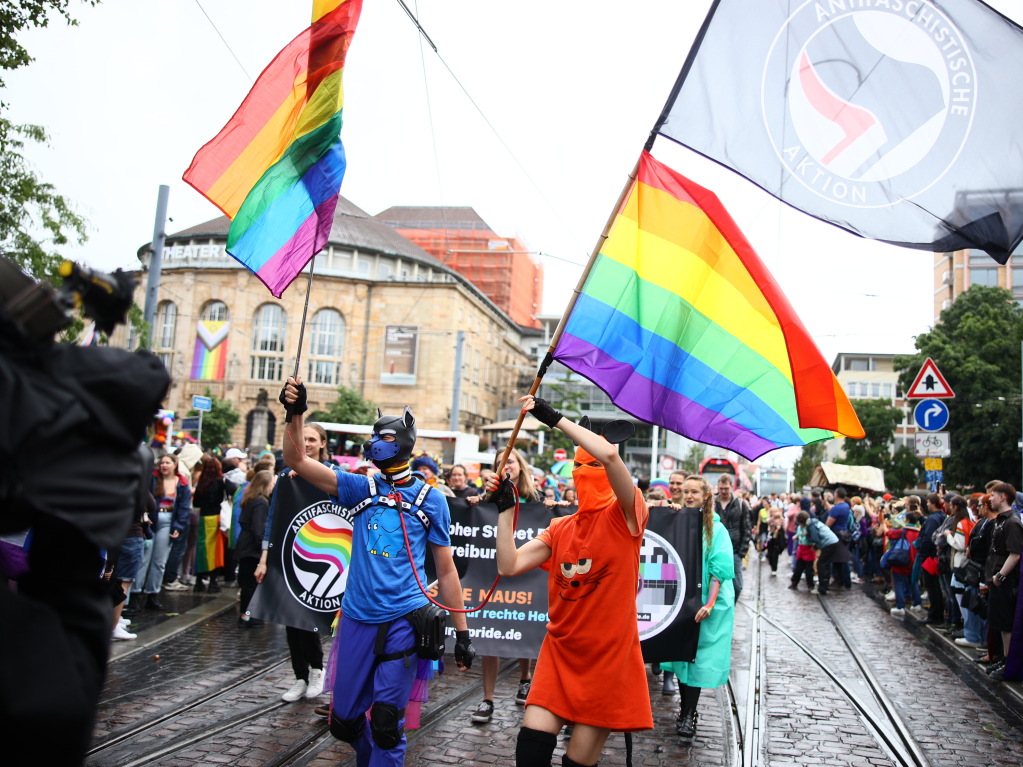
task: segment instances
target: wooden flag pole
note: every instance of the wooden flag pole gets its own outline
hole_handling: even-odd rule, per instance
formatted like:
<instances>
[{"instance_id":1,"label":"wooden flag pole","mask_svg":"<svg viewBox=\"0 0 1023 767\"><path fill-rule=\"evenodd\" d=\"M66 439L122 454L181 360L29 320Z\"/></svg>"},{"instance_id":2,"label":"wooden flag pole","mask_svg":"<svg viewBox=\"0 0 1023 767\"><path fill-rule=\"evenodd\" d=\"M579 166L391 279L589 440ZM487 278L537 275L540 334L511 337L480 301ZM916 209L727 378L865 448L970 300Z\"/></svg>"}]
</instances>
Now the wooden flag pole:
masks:
<instances>
[{"instance_id":1,"label":"wooden flag pole","mask_svg":"<svg viewBox=\"0 0 1023 767\"><path fill-rule=\"evenodd\" d=\"M639 161L638 159L609 217L578 282L568 305L556 329L546 354L539 368L528 394L535 396L546 372L553 360L553 353L563 333L569 317L577 301L579 295L616 218L620 212L634 186L638 173ZM520 411L511 435L496 470L499 477L503 472L504 468L526 415L526 411Z\"/></svg>"},{"instance_id":2,"label":"wooden flag pole","mask_svg":"<svg viewBox=\"0 0 1023 767\"><path fill-rule=\"evenodd\" d=\"M300 333L298 341L297 351L293 378L298 379L300 368L302 349L312 286L313 282L315 255L309 261L307 288L300 327ZM290 423L292 419L292 413L286 406L286 422Z\"/></svg>"}]
</instances>

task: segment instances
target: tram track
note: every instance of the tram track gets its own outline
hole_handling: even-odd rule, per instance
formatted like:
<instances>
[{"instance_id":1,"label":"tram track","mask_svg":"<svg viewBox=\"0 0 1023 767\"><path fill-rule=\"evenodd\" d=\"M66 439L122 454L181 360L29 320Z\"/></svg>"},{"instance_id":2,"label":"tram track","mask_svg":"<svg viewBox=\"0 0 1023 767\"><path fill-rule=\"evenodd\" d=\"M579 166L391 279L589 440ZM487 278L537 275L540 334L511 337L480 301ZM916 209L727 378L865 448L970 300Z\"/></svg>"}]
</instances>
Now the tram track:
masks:
<instances>
[{"instance_id":1,"label":"tram track","mask_svg":"<svg viewBox=\"0 0 1023 767\"><path fill-rule=\"evenodd\" d=\"M891 699L873 672L844 623L826 597L816 597L826 618L837 634L860 675L862 683L868 691L868 696L858 692L851 683L834 670L834 662L823 657L778 620L764 614L761 609L763 595L761 574L758 566L756 578L756 608L742 602L754 622L754 630L751 639L750 683L752 687L754 657L760 658L760 670L765 669L764 656L766 645L762 624L766 624L784 637L821 671L852 705L872 736L898 767L931 767L931 763ZM758 683L762 685L756 698L748 698L746 716L747 728L744 732L742 765L756 764L747 722L756 720L751 709L755 706L762 710L760 696L765 690L766 677L758 677ZM759 738L755 748L760 748Z\"/></svg>"}]
</instances>

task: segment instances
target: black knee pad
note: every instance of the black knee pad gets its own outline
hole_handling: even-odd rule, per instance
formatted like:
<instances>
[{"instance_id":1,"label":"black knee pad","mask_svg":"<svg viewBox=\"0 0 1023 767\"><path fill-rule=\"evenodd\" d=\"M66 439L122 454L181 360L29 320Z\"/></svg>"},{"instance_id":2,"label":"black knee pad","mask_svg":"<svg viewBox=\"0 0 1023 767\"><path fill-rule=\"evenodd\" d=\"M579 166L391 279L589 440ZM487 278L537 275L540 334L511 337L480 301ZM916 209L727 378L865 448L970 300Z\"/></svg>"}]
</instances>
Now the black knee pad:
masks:
<instances>
[{"instance_id":1,"label":"black knee pad","mask_svg":"<svg viewBox=\"0 0 1023 767\"><path fill-rule=\"evenodd\" d=\"M516 767L550 767L551 759L557 743L557 735L523 726L518 733L516 748Z\"/></svg>"},{"instance_id":2,"label":"black knee pad","mask_svg":"<svg viewBox=\"0 0 1023 767\"><path fill-rule=\"evenodd\" d=\"M350 719L343 719L339 718L335 711L331 709L330 723L329 728L333 737L344 742L351 743L355 741L361 736L365 726L366 717L364 713L360 714L354 718Z\"/></svg>"},{"instance_id":3,"label":"black knee pad","mask_svg":"<svg viewBox=\"0 0 1023 767\"><path fill-rule=\"evenodd\" d=\"M371 736L375 744L381 748L387 750L396 747L401 741L403 734L403 727L399 726L399 722L404 715L404 709L398 709L394 706L386 703L374 702L370 715Z\"/></svg>"},{"instance_id":4,"label":"black knee pad","mask_svg":"<svg viewBox=\"0 0 1023 767\"><path fill-rule=\"evenodd\" d=\"M596 767L597 763L591 766L581 764L574 761L568 757L567 753L563 755L562 762L562 767Z\"/></svg>"}]
</instances>

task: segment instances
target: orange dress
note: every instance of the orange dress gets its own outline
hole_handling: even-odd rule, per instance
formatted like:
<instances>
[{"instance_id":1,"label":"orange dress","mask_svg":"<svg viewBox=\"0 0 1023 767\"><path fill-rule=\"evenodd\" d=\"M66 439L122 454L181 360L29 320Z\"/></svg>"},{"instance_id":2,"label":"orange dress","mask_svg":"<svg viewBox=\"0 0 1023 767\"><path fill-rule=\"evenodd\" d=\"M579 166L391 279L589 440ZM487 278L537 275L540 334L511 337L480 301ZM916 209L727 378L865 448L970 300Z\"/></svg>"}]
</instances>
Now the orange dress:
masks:
<instances>
[{"instance_id":1,"label":"orange dress","mask_svg":"<svg viewBox=\"0 0 1023 767\"><path fill-rule=\"evenodd\" d=\"M538 537L552 549L552 555L544 567L549 570L549 620L526 705L538 705L569 721L617 731L635 731L653 728L650 699L638 631L636 607L640 549L649 514L645 501L637 489L634 503L639 532L632 536L620 507L612 495L610 505L595 509L580 508L576 514L555 519Z\"/></svg>"}]
</instances>

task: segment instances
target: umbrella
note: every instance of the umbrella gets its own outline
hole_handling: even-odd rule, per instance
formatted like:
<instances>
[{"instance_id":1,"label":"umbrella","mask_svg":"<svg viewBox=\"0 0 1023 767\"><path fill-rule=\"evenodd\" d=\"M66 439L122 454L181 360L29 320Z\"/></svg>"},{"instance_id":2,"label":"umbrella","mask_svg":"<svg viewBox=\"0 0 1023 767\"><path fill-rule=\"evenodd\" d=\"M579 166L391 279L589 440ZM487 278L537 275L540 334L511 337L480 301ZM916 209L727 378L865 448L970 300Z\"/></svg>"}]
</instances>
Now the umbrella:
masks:
<instances>
[{"instance_id":1,"label":"umbrella","mask_svg":"<svg viewBox=\"0 0 1023 767\"><path fill-rule=\"evenodd\" d=\"M573 461L569 460L555 462L551 467L550 474L557 477L572 477Z\"/></svg>"}]
</instances>

